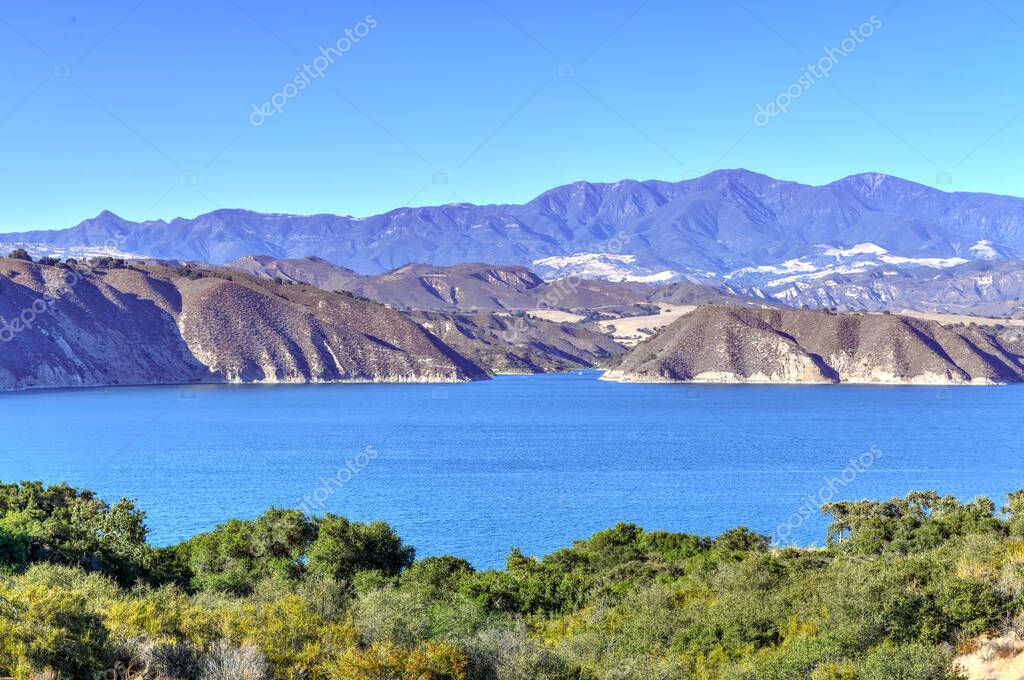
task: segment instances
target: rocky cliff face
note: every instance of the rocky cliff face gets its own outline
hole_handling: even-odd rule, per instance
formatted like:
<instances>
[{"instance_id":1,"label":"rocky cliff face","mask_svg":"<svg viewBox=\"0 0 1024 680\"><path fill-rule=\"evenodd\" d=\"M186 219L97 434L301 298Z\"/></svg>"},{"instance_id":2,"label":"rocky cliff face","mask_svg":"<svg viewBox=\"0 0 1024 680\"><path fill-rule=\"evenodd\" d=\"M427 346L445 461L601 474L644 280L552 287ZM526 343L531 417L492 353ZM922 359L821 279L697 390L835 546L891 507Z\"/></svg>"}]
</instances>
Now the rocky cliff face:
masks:
<instances>
[{"instance_id":1,"label":"rocky cliff face","mask_svg":"<svg viewBox=\"0 0 1024 680\"><path fill-rule=\"evenodd\" d=\"M178 268L154 264L101 267L78 265L65 269L0 258L0 389L198 382L329 382L336 381L437 382L460 381L485 377L484 371L400 313L374 303L301 285L287 285L217 268Z\"/></svg>"},{"instance_id":2,"label":"rocky cliff face","mask_svg":"<svg viewBox=\"0 0 1024 680\"><path fill-rule=\"evenodd\" d=\"M833 314L817 311L759 309L706 305L683 317L628 353L606 374L605 379L641 382L674 382L827 383L987 384L1024 381L1024 364L1018 354L998 337L974 327L947 328L934 322L887 314Z\"/></svg>"}]
</instances>

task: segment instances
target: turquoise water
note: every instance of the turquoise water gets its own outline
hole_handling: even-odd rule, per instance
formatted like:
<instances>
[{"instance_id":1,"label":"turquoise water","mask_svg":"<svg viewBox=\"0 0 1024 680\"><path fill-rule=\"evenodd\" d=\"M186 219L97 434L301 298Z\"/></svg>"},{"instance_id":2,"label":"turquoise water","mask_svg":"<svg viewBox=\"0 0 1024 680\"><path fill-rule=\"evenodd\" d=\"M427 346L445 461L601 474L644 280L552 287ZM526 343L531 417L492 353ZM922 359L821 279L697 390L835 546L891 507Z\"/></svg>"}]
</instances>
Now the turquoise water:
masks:
<instances>
[{"instance_id":1,"label":"turquoise water","mask_svg":"<svg viewBox=\"0 0 1024 680\"><path fill-rule=\"evenodd\" d=\"M966 498L987 494L999 502L1007 491L1024 486L1024 447L1020 429L1024 387L744 386L631 385L598 381L596 371L563 375L501 376L491 381L456 385L204 386L51 391L0 395L4 436L0 441L0 480L40 479L94 489L107 498L134 497L147 512L152 542L164 545L206 530L231 517L254 517L272 504L347 515L358 520L386 519L422 555L450 553L466 557L479 567L499 566L511 545L540 555L623 520L648 528L714 534L740 524L773 535L782 543L821 544L825 520L800 509L827 498L889 497L915 489L934 489Z\"/></svg>"}]
</instances>

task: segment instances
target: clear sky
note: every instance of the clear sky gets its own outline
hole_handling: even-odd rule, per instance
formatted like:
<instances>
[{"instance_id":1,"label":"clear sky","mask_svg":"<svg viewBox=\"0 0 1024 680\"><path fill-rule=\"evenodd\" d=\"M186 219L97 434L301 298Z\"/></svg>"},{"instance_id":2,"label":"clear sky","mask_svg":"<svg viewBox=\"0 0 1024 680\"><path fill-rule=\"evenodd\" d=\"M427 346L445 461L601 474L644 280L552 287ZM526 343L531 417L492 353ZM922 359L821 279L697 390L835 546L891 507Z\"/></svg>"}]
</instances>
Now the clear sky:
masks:
<instances>
[{"instance_id":1,"label":"clear sky","mask_svg":"<svg viewBox=\"0 0 1024 680\"><path fill-rule=\"evenodd\" d=\"M133 220L196 215L220 207L241 207L270 212L372 214L408 204L522 202L549 188L575 180L682 179L725 167L743 167L786 179L822 184L856 172L881 171L947 189L1024 195L1021 164L1024 153L1024 5L1008 0L883 0L875 2L597 0L371 0L285 3L268 0L106 0L98 2L0 2L0 230L70 226L107 208Z\"/></svg>"}]
</instances>

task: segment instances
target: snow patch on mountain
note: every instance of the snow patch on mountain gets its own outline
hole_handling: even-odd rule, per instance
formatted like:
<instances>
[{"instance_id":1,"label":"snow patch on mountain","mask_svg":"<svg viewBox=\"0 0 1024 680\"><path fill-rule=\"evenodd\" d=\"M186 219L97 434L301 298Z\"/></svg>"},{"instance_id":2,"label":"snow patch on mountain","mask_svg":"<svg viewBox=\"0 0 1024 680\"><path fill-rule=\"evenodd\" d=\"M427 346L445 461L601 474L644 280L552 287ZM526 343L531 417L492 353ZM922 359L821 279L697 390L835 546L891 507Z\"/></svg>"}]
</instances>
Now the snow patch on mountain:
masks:
<instances>
[{"instance_id":1,"label":"snow patch on mountain","mask_svg":"<svg viewBox=\"0 0 1024 680\"><path fill-rule=\"evenodd\" d=\"M808 273L818 271L818 267L803 257L789 260L777 265L762 265L742 268L726 274L724 277L726 280L752 274L786 274L799 272Z\"/></svg>"},{"instance_id":2,"label":"snow patch on mountain","mask_svg":"<svg viewBox=\"0 0 1024 680\"><path fill-rule=\"evenodd\" d=\"M969 248L969 251L975 255L978 259L995 259L999 257L999 253L992 247L992 243L987 240L979 240Z\"/></svg>"},{"instance_id":3,"label":"snow patch on mountain","mask_svg":"<svg viewBox=\"0 0 1024 680\"><path fill-rule=\"evenodd\" d=\"M823 279L837 275L859 274L884 265L907 266L925 266L940 269L955 267L970 261L959 257L910 257L892 254L888 249L870 242L863 242L851 246L819 245L820 255L813 255L787 260L781 263L745 267L723 274L723 279L734 283L760 286L775 294L781 289L795 283Z\"/></svg>"},{"instance_id":4,"label":"snow patch on mountain","mask_svg":"<svg viewBox=\"0 0 1024 680\"><path fill-rule=\"evenodd\" d=\"M532 263L541 277L550 280L561 278L576 277L586 279L600 279L618 282L666 283L682 278L682 273L644 265L638 262L637 256L626 254L592 253L578 253L566 256L554 256L538 259Z\"/></svg>"},{"instance_id":5,"label":"snow patch on mountain","mask_svg":"<svg viewBox=\"0 0 1024 680\"><path fill-rule=\"evenodd\" d=\"M24 249L34 258L47 256L61 259L72 258L82 259L96 257L109 257L125 259L146 257L142 254L128 252L112 246L79 246L59 247L43 243L15 242L6 242L0 241L0 256L16 249Z\"/></svg>"},{"instance_id":6,"label":"snow patch on mountain","mask_svg":"<svg viewBox=\"0 0 1024 680\"><path fill-rule=\"evenodd\" d=\"M872 263L861 263L822 268L808 273L804 273L767 281L764 286L769 289L789 284L795 282L814 280L828 277L833 275L862 273L871 268Z\"/></svg>"},{"instance_id":7,"label":"snow patch on mountain","mask_svg":"<svg viewBox=\"0 0 1024 680\"><path fill-rule=\"evenodd\" d=\"M839 259L851 257L859 255L884 255L888 253L888 250L874 243L860 243L848 248L836 247L824 247L823 256L832 257Z\"/></svg>"},{"instance_id":8,"label":"snow patch on mountain","mask_svg":"<svg viewBox=\"0 0 1024 680\"><path fill-rule=\"evenodd\" d=\"M679 273L668 270L666 270L649 275L631 275L623 280L632 282L649 283L667 283L675 280L679 278Z\"/></svg>"},{"instance_id":9,"label":"snow patch on mountain","mask_svg":"<svg viewBox=\"0 0 1024 680\"><path fill-rule=\"evenodd\" d=\"M966 259L957 257L945 258L914 258L888 255L884 255L879 258L882 263L900 265L918 265L939 268L950 268L968 262Z\"/></svg>"}]
</instances>

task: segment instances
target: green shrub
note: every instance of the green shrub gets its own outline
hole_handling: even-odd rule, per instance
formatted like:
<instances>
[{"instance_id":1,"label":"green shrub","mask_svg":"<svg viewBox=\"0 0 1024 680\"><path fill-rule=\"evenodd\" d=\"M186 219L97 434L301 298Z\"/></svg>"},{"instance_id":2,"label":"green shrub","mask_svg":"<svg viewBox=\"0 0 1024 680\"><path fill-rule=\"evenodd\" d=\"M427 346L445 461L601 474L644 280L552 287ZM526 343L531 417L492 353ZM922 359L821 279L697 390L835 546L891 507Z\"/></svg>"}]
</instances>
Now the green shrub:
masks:
<instances>
[{"instance_id":1,"label":"green shrub","mask_svg":"<svg viewBox=\"0 0 1024 680\"><path fill-rule=\"evenodd\" d=\"M413 564L415 553L413 548L405 545L391 527L382 521L365 524L351 522L344 517L328 514L316 523L316 538L310 546L307 554L309 571L327 575L339 580L349 580L358 571L375 570L386 576L395 576Z\"/></svg>"},{"instance_id":2,"label":"green shrub","mask_svg":"<svg viewBox=\"0 0 1024 680\"><path fill-rule=\"evenodd\" d=\"M478 570L455 556L414 559L414 553L386 523L361 524L333 515L312 519L298 511L272 508L255 520L232 520L178 545L154 550L145 543L144 515L128 500L109 505L88 491L25 482L0 486L0 673L21 679L40 672L66 679L132 673L137 677L289 679L415 678L419 680L507 680L531 678L594 680L809 678L813 680L952 679L951 645L995 630L1019 611L1024 558L1019 516L1024 494L1010 494L1002 518L985 498L965 503L929 492L892 500L831 504L830 545L824 549L770 549L767 538L740 527L714 538L644 530L624 523L539 559L512 549L502 570Z\"/></svg>"},{"instance_id":3,"label":"green shrub","mask_svg":"<svg viewBox=\"0 0 1024 680\"><path fill-rule=\"evenodd\" d=\"M857 680L956 680L961 677L952 667L950 657L939 648L916 643L897 645L884 643L869 651L863 661L857 665Z\"/></svg>"},{"instance_id":4,"label":"green shrub","mask_svg":"<svg viewBox=\"0 0 1024 680\"><path fill-rule=\"evenodd\" d=\"M64 484L44 488L40 482L26 482L19 484L0 484L0 565L9 570L23 569L28 563L43 562L74 565L108 574L125 584L133 583L144 575L151 550L147 545L143 512L136 509L132 501L122 499L111 506L88 491L80 492Z\"/></svg>"}]
</instances>

